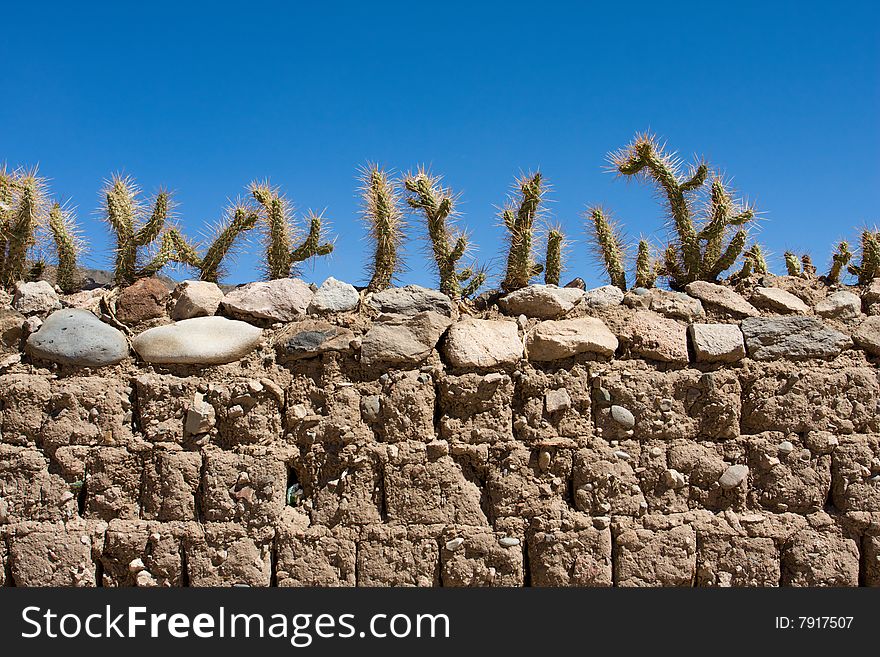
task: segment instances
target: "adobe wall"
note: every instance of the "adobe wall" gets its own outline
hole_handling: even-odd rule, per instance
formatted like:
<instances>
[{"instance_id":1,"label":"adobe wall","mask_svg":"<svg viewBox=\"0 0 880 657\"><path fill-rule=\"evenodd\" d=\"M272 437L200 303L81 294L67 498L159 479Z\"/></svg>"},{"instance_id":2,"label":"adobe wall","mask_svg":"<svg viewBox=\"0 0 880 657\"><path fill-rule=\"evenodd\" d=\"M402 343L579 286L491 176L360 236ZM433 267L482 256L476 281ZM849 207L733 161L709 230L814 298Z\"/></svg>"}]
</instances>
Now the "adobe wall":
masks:
<instances>
[{"instance_id":1,"label":"adobe wall","mask_svg":"<svg viewBox=\"0 0 880 657\"><path fill-rule=\"evenodd\" d=\"M695 286L688 295L642 290L628 293L532 288L497 307L489 296L465 307L419 287L389 291L376 300L359 292L356 307L339 313L300 299L287 320L222 301L216 311L262 329L255 347L233 362L211 366L149 363L134 349L116 365L89 368L39 357L27 344L58 305L86 308L148 353L137 337L150 327L170 325L179 296L100 290L27 305L27 291L4 301L0 319L0 582L8 586L231 586L676 586L880 585L880 400L873 315L880 290L840 289L856 300L802 279L763 277L737 289ZM803 309L786 297L757 288L784 290L803 302Z\"/></svg>"}]
</instances>

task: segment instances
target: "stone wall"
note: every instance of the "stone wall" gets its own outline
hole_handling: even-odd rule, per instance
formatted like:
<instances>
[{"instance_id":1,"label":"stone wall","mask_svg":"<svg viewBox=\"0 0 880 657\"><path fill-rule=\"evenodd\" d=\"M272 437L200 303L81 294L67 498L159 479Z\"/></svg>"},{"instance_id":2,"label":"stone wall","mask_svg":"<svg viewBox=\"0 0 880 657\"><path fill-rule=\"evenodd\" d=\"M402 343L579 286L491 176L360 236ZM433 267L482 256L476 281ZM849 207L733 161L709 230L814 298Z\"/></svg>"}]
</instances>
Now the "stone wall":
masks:
<instances>
[{"instance_id":1,"label":"stone wall","mask_svg":"<svg viewBox=\"0 0 880 657\"><path fill-rule=\"evenodd\" d=\"M208 285L184 283L172 293L154 279L123 290L93 290L62 298L46 285L23 284L0 312L0 583L9 586L777 586L848 586L880 584L880 385L875 357L880 347L879 287L829 290L819 282L763 276L733 288L697 283L683 293L533 286L500 300L488 294L465 307L422 287L396 288L371 297L331 279L317 291L296 280L252 285L224 294Z\"/></svg>"}]
</instances>

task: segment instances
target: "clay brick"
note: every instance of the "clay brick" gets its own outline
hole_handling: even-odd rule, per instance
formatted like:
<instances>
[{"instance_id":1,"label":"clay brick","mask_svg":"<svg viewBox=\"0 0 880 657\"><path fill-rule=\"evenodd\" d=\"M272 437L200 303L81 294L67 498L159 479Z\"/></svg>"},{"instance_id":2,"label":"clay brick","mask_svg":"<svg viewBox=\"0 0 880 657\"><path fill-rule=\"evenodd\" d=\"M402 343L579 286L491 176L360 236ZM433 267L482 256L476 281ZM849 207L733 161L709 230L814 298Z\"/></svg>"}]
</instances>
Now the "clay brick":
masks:
<instances>
[{"instance_id":1,"label":"clay brick","mask_svg":"<svg viewBox=\"0 0 880 657\"><path fill-rule=\"evenodd\" d=\"M749 465L749 493L754 505L773 511L788 511L807 514L823 509L828 496L831 484L831 455L814 453L795 435L786 435L779 432L766 432L748 439ZM780 452L778 446L786 440L792 444L793 450L789 453Z\"/></svg>"},{"instance_id":2,"label":"clay brick","mask_svg":"<svg viewBox=\"0 0 880 657\"><path fill-rule=\"evenodd\" d=\"M614 555L616 585L621 587L692 586L696 575L696 534L694 528L687 524L665 527L654 527L643 521L617 521L614 527L615 550Z\"/></svg>"},{"instance_id":3,"label":"clay brick","mask_svg":"<svg viewBox=\"0 0 880 657\"><path fill-rule=\"evenodd\" d=\"M146 521L112 520L108 526L100 559L103 569L102 585L106 587L156 586L163 587L178 587L183 585L182 538L186 531L185 526Z\"/></svg>"},{"instance_id":4,"label":"clay brick","mask_svg":"<svg viewBox=\"0 0 880 657\"><path fill-rule=\"evenodd\" d=\"M144 374L135 378L135 386L137 398L138 427L148 441L184 443L184 426L187 411L197 390L198 380L193 378L182 378L170 375Z\"/></svg>"},{"instance_id":5,"label":"clay brick","mask_svg":"<svg viewBox=\"0 0 880 657\"><path fill-rule=\"evenodd\" d=\"M604 529L594 527L590 518L583 517L573 526L542 527L529 538L528 544L531 586L564 587L570 586L583 587L612 587L612 542L610 528L606 525Z\"/></svg>"},{"instance_id":6,"label":"clay brick","mask_svg":"<svg viewBox=\"0 0 880 657\"><path fill-rule=\"evenodd\" d=\"M377 438L384 442L396 442L410 440L429 442L434 439L434 426L435 390L432 377L428 374L411 371L398 373L390 377L382 384L379 399L379 411L373 426Z\"/></svg>"},{"instance_id":7,"label":"clay brick","mask_svg":"<svg viewBox=\"0 0 880 657\"><path fill-rule=\"evenodd\" d=\"M313 527L308 529L290 528L282 526L276 542L277 558L277 577L278 587L355 587L356 558L357 548L354 539L341 535L336 535L325 527Z\"/></svg>"},{"instance_id":8,"label":"clay brick","mask_svg":"<svg viewBox=\"0 0 880 657\"><path fill-rule=\"evenodd\" d=\"M51 398L48 405L48 415L40 433L42 447L50 454L60 447L77 445L92 446L124 446L132 441L132 418L131 389L125 380L100 377L72 377L53 382Z\"/></svg>"},{"instance_id":9,"label":"clay brick","mask_svg":"<svg viewBox=\"0 0 880 657\"><path fill-rule=\"evenodd\" d=\"M280 515L285 505L287 470L283 461L270 452L258 455L231 452L211 448L204 451L204 469L200 491L200 499L204 520L211 523L228 522L237 522L250 527L269 527Z\"/></svg>"},{"instance_id":10,"label":"clay brick","mask_svg":"<svg viewBox=\"0 0 880 657\"><path fill-rule=\"evenodd\" d=\"M698 586L723 587L774 587L779 585L780 575L780 556L778 547L771 538L730 535L714 533L698 535L697 562L697 582Z\"/></svg>"},{"instance_id":11,"label":"clay brick","mask_svg":"<svg viewBox=\"0 0 880 657\"><path fill-rule=\"evenodd\" d=\"M0 444L0 525L9 522L66 520L77 516L77 499L68 482L57 474L50 474L48 461L40 450Z\"/></svg>"},{"instance_id":12,"label":"clay brick","mask_svg":"<svg viewBox=\"0 0 880 657\"><path fill-rule=\"evenodd\" d=\"M86 464L86 498L85 517L109 520L116 518L125 519L133 519L139 516L141 486L143 474L143 467L141 458L123 448L104 447L90 450Z\"/></svg>"},{"instance_id":13,"label":"clay brick","mask_svg":"<svg viewBox=\"0 0 880 657\"><path fill-rule=\"evenodd\" d=\"M512 378L506 373L491 373L486 375L471 373L459 376L445 375L439 382L439 403L440 409L439 436L449 442L482 443L493 443L513 441L512 418L512 408L514 389Z\"/></svg>"},{"instance_id":14,"label":"clay brick","mask_svg":"<svg viewBox=\"0 0 880 657\"><path fill-rule=\"evenodd\" d=\"M201 479L202 458L199 452L172 451L160 450L153 453L145 462L141 517L148 520L173 521L197 520L196 495Z\"/></svg>"},{"instance_id":15,"label":"clay brick","mask_svg":"<svg viewBox=\"0 0 880 657\"><path fill-rule=\"evenodd\" d=\"M96 587L96 567L92 555L99 553L107 523L77 519L67 523L43 523L27 522L10 528L8 557L10 575L15 586L26 587L44 587L48 586L71 587Z\"/></svg>"},{"instance_id":16,"label":"clay brick","mask_svg":"<svg viewBox=\"0 0 880 657\"><path fill-rule=\"evenodd\" d=\"M523 370L516 384L514 407L514 431L517 439L529 443L560 438L582 441L593 435L590 394L590 378L588 368L581 364L575 364L571 370L550 368L543 370L528 368ZM554 393L564 396L561 404L553 400Z\"/></svg>"},{"instance_id":17,"label":"clay brick","mask_svg":"<svg viewBox=\"0 0 880 657\"><path fill-rule=\"evenodd\" d=\"M572 474L572 487L575 507L580 511L596 516L613 515L623 515L636 516L643 514L648 506L641 489L639 480L634 472L632 463L639 460L639 444L632 441L612 447L601 441L594 441L590 448L581 449L575 453Z\"/></svg>"},{"instance_id":18,"label":"clay brick","mask_svg":"<svg viewBox=\"0 0 880 657\"><path fill-rule=\"evenodd\" d=\"M840 445L832 452L832 498L835 507L842 511L880 511L880 435L875 434L865 435L858 434L839 437Z\"/></svg>"},{"instance_id":19,"label":"clay brick","mask_svg":"<svg viewBox=\"0 0 880 657\"><path fill-rule=\"evenodd\" d=\"M518 587L524 585L524 555L522 541L513 546L504 546L499 541L504 538L512 538L487 528L471 527L451 527L442 534L440 550L442 586L447 587ZM464 540L461 544L450 548L450 542L460 538Z\"/></svg>"},{"instance_id":20,"label":"clay brick","mask_svg":"<svg viewBox=\"0 0 880 657\"><path fill-rule=\"evenodd\" d=\"M229 383L210 385L205 395L205 400L213 406L216 412L217 442L225 448L230 448L240 445L273 443L280 439L282 431L281 408L284 402L283 397L279 399L280 388L273 385L267 385L256 379L240 379Z\"/></svg>"},{"instance_id":21,"label":"clay brick","mask_svg":"<svg viewBox=\"0 0 880 657\"><path fill-rule=\"evenodd\" d=\"M357 560L358 586L375 587L427 587L439 585L439 539L426 528L415 527L411 530L401 526L386 525L367 527L358 545Z\"/></svg>"},{"instance_id":22,"label":"clay brick","mask_svg":"<svg viewBox=\"0 0 880 657\"><path fill-rule=\"evenodd\" d=\"M245 528L237 524L207 522L202 527L202 531L191 533L184 538L184 549L186 557L188 582L195 587L207 587L245 585L253 587L265 587L270 585L271 575L271 542L264 540L258 540L247 535Z\"/></svg>"},{"instance_id":23,"label":"clay brick","mask_svg":"<svg viewBox=\"0 0 880 657\"><path fill-rule=\"evenodd\" d=\"M785 586L812 587L826 587L857 586L859 577L859 553L857 541L846 535L834 524L821 528L807 528L793 535L782 548L782 570L781 583Z\"/></svg>"},{"instance_id":24,"label":"clay brick","mask_svg":"<svg viewBox=\"0 0 880 657\"><path fill-rule=\"evenodd\" d=\"M566 506L572 472L572 450L557 448L530 449L520 446L510 448L493 448L491 452L486 484L491 518L512 516L526 518L545 513L550 505Z\"/></svg>"}]
</instances>

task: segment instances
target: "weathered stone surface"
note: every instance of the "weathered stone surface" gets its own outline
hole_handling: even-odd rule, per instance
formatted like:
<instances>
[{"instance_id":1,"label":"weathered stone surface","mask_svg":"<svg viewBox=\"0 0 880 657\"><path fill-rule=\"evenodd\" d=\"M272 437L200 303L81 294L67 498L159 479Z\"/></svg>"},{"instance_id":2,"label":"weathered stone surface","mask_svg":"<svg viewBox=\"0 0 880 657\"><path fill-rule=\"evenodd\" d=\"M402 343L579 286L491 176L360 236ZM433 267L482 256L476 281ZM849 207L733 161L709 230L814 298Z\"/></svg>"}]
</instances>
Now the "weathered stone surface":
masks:
<instances>
[{"instance_id":1,"label":"weathered stone surface","mask_svg":"<svg viewBox=\"0 0 880 657\"><path fill-rule=\"evenodd\" d=\"M584 297L584 293L576 288L561 288L554 286L535 284L517 290L506 295L499 300L499 305L505 313L515 316L523 315L541 319L552 319L560 317L572 309L579 300Z\"/></svg>"},{"instance_id":2,"label":"weathered stone surface","mask_svg":"<svg viewBox=\"0 0 880 657\"><path fill-rule=\"evenodd\" d=\"M490 368L514 364L523 357L523 345L518 333L517 324L512 321L498 321L467 318L454 324L450 327L443 346L443 353L448 362L456 368Z\"/></svg>"},{"instance_id":3,"label":"weathered stone surface","mask_svg":"<svg viewBox=\"0 0 880 657\"><path fill-rule=\"evenodd\" d=\"M658 289L652 289L650 293L650 309L657 313L671 318L691 321L703 317L705 313L700 301L683 293Z\"/></svg>"},{"instance_id":4,"label":"weathered stone surface","mask_svg":"<svg viewBox=\"0 0 880 657\"><path fill-rule=\"evenodd\" d=\"M842 320L850 320L855 319L861 316L861 298L849 291L839 291L831 294L825 299L815 305L815 312L819 315L828 318Z\"/></svg>"},{"instance_id":5,"label":"weathered stone surface","mask_svg":"<svg viewBox=\"0 0 880 657\"><path fill-rule=\"evenodd\" d=\"M52 285L45 281L37 281L35 282L18 282L15 287L12 303L13 308L24 315L45 315L61 307L58 295Z\"/></svg>"},{"instance_id":6,"label":"weathered stone surface","mask_svg":"<svg viewBox=\"0 0 880 657\"><path fill-rule=\"evenodd\" d=\"M757 287L752 294L750 300L753 305L759 308L783 314L807 314L810 310L806 303L798 297L780 288L772 287Z\"/></svg>"},{"instance_id":7,"label":"weathered stone surface","mask_svg":"<svg viewBox=\"0 0 880 657\"><path fill-rule=\"evenodd\" d=\"M217 284L209 281L187 280L177 285L172 295L173 303L171 318L176 321L198 317L215 315L224 297L223 293Z\"/></svg>"},{"instance_id":8,"label":"weathered stone surface","mask_svg":"<svg viewBox=\"0 0 880 657\"><path fill-rule=\"evenodd\" d=\"M549 586L608 587L612 585L612 545L610 528L598 529L588 525L581 528L574 528L566 530L551 528L536 532L530 539L528 544L529 556L533 586Z\"/></svg>"},{"instance_id":9,"label":"weathered stone surface","mask_svg":"<svg viewBox=\"0 0 880 657\"><path fill-rule=\"evenodd\" d=\"M193 318L146 330L135 337L132 341L133 348L144 361L162 364L185 364L208 365L228 363L238 360L252 351L261 340L262 330L241 321L231 320L218 316Z\"/></svg>"},{"instance_id":10,"label":"weathered stone surface","mask_svg":"<svg viewBox=\"0 0 880 657\"><path fill-rule=\"evenodd\" d=\"M745 357L745 349L743 335L739 327L734 324L692 324L689 328L689 334L697 362L717 362L726 363L735 362Z\"/></svg>"},{"instance_id":11,"label":"weathered stone surface","mask_svg":"<svg viewBox=\"0 0 880 657\"><path fill-rule=\"evenodd\" d=\"M781 583L786 586L822 587L829 586L857 586L859 575L859 551L855 540L845 535L838 529L829 523L826 527L818 529L809 528L796 533L785 545L782 550L782 566Z\"/></svg>"},{"instance_id":12,"label":"weathered stone surface","mask_svg":"<svg viewBox=\"0 0 880 657\"><path fill-rule=\"evenodd\" d=\"M778 587L780 576L780 560L779 551L772 538L731 535L715 532L701 536L698 542L697 565L697 585L716 587Z\"/></svg>"},{"instance_id":13,"label":"weathered stone surface","mask_svg":"<svg viewBox=\"0 0 880 657\"><path fill-rule=\"evenodd\" d=\"M156 277L141 278L123 289L116 302L116 317L125 324L136 324L151 319L162 317L165 313L166 304L169 297L169 290L165 283Z\"/></svg>"},{"instance_id":14,"label":"weathered stone surface","mask_svg":"<svg viewBox=\"0 0 880 657\"><path fill-rule=\"evenodd\" d=\"M17 353L22 337L23 325L25 321L25 317L19 312L9 309L0 309L0 355L10 353Z\"/></svg>"},{"instance_id":15,"label":"weathered stone surface","mask_svg":"<svg viewBox=\"0 0 880 657\"><path fill-rule=\"evenodd\" d=\"M490 529L470 528L463 527L447 530L443 535L441 542L441 579L444 587L462 587L501 586L505 587L522 586L524 579L523 561L524 555L521 540L512 545Z\"/></svg>"},{"instance_id":16,"label":"weathered stone surface","mask_svg":"<svg viewBox=\"0 0 880 657\"><path fill-rule=\"evenodd\" d=\"M697 545L696 534L692 526L684 525L653 529L644 521L623 521L618 524L615 538L617 549L614 555L615 564L616 584L622 587L647 586L692 586L696 575L696 557Z\"/></svg>"},{"instance_id":17,"label":"weathered stone surface","mask_svg":"<svg viewBox=\"0 0 880 657\"><path fill-rule=\"evenodd\" d=\"M741 326L749 356L757 360L768 360L780 358L793 360L815 358L833 358L852 345L852 338L828 326L815 317L792 316L790 317L763 317L747 318L742 321Z\"/></svg>"},{"instance_id":18,"label":"weathered stone surface","mask_svg":"<svg viewBox=\"0 0 880 657\"><path fill-rule=\"evenodd\" d=\"M685 289L688 294L700 300L705 304L716 308L735 317L756 317L761 313L741 296L729 288L724 286L703 281L695 281L688 284Z\"/></svg>"},{"instance_id":19,"label":"weathered stone surface","mask_svg":"<svg viewBox=\"0 0 880 657\"><path fill-rule=\"evenodd\" d=\"M123 334L118 330L101 321L90 312L76 309L64 309L52 313L43 323L39 330L27 338L26 351L34 357L67 365L85 367L101 367L116 364L128 356L128 344Z\"/></svg>"},{"instance_id":20,"label":"weathered stone surface","mask_svg":"<svg viewBox=\"0 0 880 657\"><path fill-rule=\"evenodd\" d=\"M360 301L360 296L357 290L351 284L340 281L332 277L328 277L317 290L308 308L309 314L320 314L338 312L346 312L356 309Z\"/></svg>"},{"instance_id":21,"label":"weathered stone surface","mask_svg":"<svg viewBox=\"0 0 880 657\"><path fill-rule=\"evenodd\" d=\"M454 306L452 300L444 294L438 291L414 285L391 288L374 294L368 298L368 305L383 313L389 314L412 315L428 311L442 314L451 317L454 312Z\"/></svg>"},{"instance_id":22,"label":"weathered stone surface","mask_svg":"<svg viewBox=\"0 0 880 657\"><path fill-rule=\"evenodd\" d=\"M422 362L432 353L439 340L451 322L450 317L431 311L426 311L411 315L381 315L363 338L361 346L361 362L368 367L379 365L414 365Z\"/></svg>"},{"instance_id":23,"label":"weathered stone surface","mask_svg":"<svg viewBox=\"0 0 880 657\"><path fill-rule=\"evenodd\" d=\"M624 346L632 355L663 362L682 364L687 364L689 359L687 348L687 327L674 320L665 318L651 311L636 311L618 333L618 337Z\"/></svg>"},{"instance_id":24,"label":"weathered stone surface","mask_svg":"<svg viewBox=\"0 0 880 657\"><path fill-rule=\"evenodd\" d=\"M275 345L280 357L293 360L315 357L327 352L352 352L352 342L355 337L354 333L349 329L318 320L306 320L289 324L275 337Z\"/></svg>"},{"instance_id":25,"label":"weathered stone surface","mask_svg":"<svg viewBox=\"0 0 880 657\"><path fill-rule=\"evenodd\" d=\"M601 319L588 317L541 322L528 335L526 343L529 360L544 361L556 360L584 353L591 353L601 356L612 356L618 345L618 341Z\"/></svg>"},{"instance_id":26,"label":"weathered stone surface","mask_svg":"<svg viewBox=\"0 0 880 657\"><path fill-rule=\"evenodd\" d=\"M309 286L299 279L286 278L268 281L254 282L236 288L225 295L222 304L226 312L236 318L244 320L265 320L277 322L287 322L295 320L305 314L314 294Z\"/></svg>"},{"instance_id":27,"label":"weathered stone surface","mask_svg":"<svg viewBox=\"0 0 880 657\"><path fill-rule=\"evenodd\" d=\"M623 291L619 288L613 285L607 285L596 288L590 289L583 294L583 300L586 305L593 307L618 305L623 301L624 295Z\"/></svg>"},{"instance_id":28,"label":"weathered stone surface","mask_svg":"<svg viewBox=\"0 0 880 657\"><path fill-rule=\"evenodd\" d=\"M857 345L872 355L876 356L880 355L880 316L870 316L860 323L853 333L853 339ZM880 279L874 279L879 281Z\"/></svg>"},{"instance_id":29,"label":"weathered stone surface","mask_svg":"<svg viewBox=\"0 0 880 657\"><path fill-rule=\"evenodd\" d=\"M749 471L747 466L739 464L728 467L719 479L718 482L721 487L726 490L731 490L741 485L747 478Z\"/></svg>"}]
</instances>

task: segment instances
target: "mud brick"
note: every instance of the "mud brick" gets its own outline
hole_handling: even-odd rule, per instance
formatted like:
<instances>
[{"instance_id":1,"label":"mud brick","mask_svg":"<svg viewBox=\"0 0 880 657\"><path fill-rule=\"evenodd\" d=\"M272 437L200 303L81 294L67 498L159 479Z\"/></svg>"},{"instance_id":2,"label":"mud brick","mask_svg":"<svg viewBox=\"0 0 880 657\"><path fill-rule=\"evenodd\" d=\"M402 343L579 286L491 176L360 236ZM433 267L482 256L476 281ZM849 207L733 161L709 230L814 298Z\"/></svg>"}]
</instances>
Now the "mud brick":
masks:
<instances>
[{"instance_id":1,"label":"mud brick","mask_svg":"<svg viewBox=\"0 0 880 657\"><path fill-rule=\"evenodd\" d=\"M638 463L640 451L639 444L631 440L611 448L605 441L596 440L587 448L578 450L575 454L572 472L572 484L575 507L580 511L596 516L613 515L639 516L646 512L648 505L640 487L640 482L633 469L633 463Z\"/></svg>"},{"instance_id":2,"label":"mud brick","mask_svg":"<svg viewBox=\"0 0 880 657\"><path fill-rule=\"evenodd\" d=\"M375 587L427 587L439 585L439 530L431 531L429 527L423 526L406 527L390 525L378 525L365 528L358 546L357 559L358 586Z\"/></svg>"},{"instance_id":3,"label":"mud brick","mask_svg":"<svg viewBox=\"0 0 880 657\"><path fill-rule=\"evenodd\" d=\"M23 374L6 374L0 376L0 437L4 443L22 446L35 443L45 420L51 393L51 388L48 380L42 376Z\"/></svg>"},{"instance_id":4,"label":"mud brick","mask_svg":"<svg viewBox=\"0 0 880 657\"><path fill-rule=\"evenodd\" d=\"M797 435L786 435L779 432L766 432L748 439L749 465L749 495L755 505L773 511L786 511L808 514L822 509L828 497L831 484L831 454L815 453L807 448ZM780 451L779 445L786 440L792 444L793 452Z\"/></svg>"},{"instance_id":5,"label":"mud brick","mask_svg":"<svg viewBox=\"0 0 880 657\"><path fill-rule=\"evenodd\" d=\"M610 527L606 524L604 528L596 527L592 518L578 513L576 522L539 527L529 538L528 547L531 581L531 586L564 587L612 587L612 543Z\"/></svg>"},{"instance_id":6,"label":"mud brick","mask_svg":"<svg viewBox=\"0 0 880 657\"><path fill-rule=\"evenodd\" d=\"M530 449L523 446L509 448L495 448L491 450L491 459L486 482L491 518L512 516L526 518L545 513L550 505L567 506L567 499L572 473L573 450L553 447Z\"/></svg>"},{"instance_id":7,"label":"mud brick","mask_svg":"<svg viewBox=\"0 0 880 657\"><path fill-rule=\"evenodd\" d=\"M528 443L557 438L567 438L573 440L585 440L593 435L590 395L591 391L589 370L585 365L577 364L570 369L551 369L547 370L528 368L523 371L516 385L515 397L514 428L516 438Z\"/></svg>"},{"instance_id":8,"label":"mud brick","mask_svg":"<svg viewBox=\"0 0 880 657\"><path fill-rule=\"evenodd\" d=\"M428 374L414 371L391 374L382 384L378 402L379 409L373 427L379 440L385 442L397 442L409 440L428 442L434 440L435 390L432 377ZM362 414L369 416L369 410L362 405Z\"/></svg>"},{"instance_id":9,"label":"mud brick","mask_svg":"<svg viewBox=\"0 0 880 657\"><path fill-rule=\"evenodd\" d=\"M143 467L141 457L122 448L104 447L90 450L86 464L86 494L85 517L109 520L116 518L125 519L136 519L139 514Z\"/></svg>"},{"instance_id":10,"label":"mud brick","mask_svg":"<svg viewBox=\"0 0 880 657\"><path fill-rule=\"evenodd\" d=\"M193 587L207 587L245 585L253 587L265 587L270 585L271 575L271 542L267 540L259 540L248 535L244 527L233 523L219 523L209 522L202 525L203 531L187 534L184 539L184 550L186 557L188 581Z\"/></svg>"},{"instance_id":11,"label":"mud brick","mask_svg":"<svg viewBox=\"0 0 880 657\"><path fill-rule=\"evenodd\" d=\"M355 540L344 532L340 534L335 534L325 527L313 527L305 529L282 526L279 530L276 541L277 559L277 584L282 587L355 587L356 560L357 548Z\"/></svg>"},{"instance_id":12,"label":"mud brick","mask_svg":"<svg viewBox=\"0 0 880 657\"><path fill-rule=\"evenodd\" d=\"M138 427L148 441L182 443L184 439L184 430L186 414L196 392L199 381L193 378L182 378L170 375L147 374L136 377L135 382L138 416Z\"/></svg>"},{"instance_id":13,"label":"mud brick","mask_svg":"<svg viewBox=\"0 0 880 657\"><path fill-rule=\"evenodd\" d=\"M200 453L196 452L157 450L145 462L141 517L148 520L173 521L197 520L196 497L201 477L202 458Z\"/></svg>"},{"instance_id":14,"label":"mud brick","mask_svg":"<svg viewBox=\"0 0 880 657\"><path fill-rule=\"evenodd\" d=\"M449 442L457 441L469 443L494 443L512 441L514 437L512 429L512 408L514 389L512 378L506 373L494 373L486 374L471 373L460 376L445 375L439 382L439 405L440 409L439 436Z\"/></svg>"},{"instance_id":15,"label":"mud brick","mask_svg":"<svg viewBox=\"0 0 880 657\"><path fill-rule=\"evenodd\" d=\"M181 523L175 524L155 522L124 520L112 520L108 526L100 559L103 568L102 585L106 587L154 587L178 587L183 584L182 569L182 537L186 532L186 527Z\"/></svg>"},{"instance_id":16,"label":"mud brick","mask_svg":"<svg viewBox=\"0 0 880 657\"><path fill-rule=\"evenodd\" d=\"M668 517L651 516L640 520L617 519L613 526L615 547L614 556L616 585L623 587L688 587L693 585L696 572L696 533L693 527L687 524L674 525L674 520Z\"/></svg>"},{"instance_id":17,"label":"mud brick","mask_svg":"<svg viewBox=\"0 0 880 657\"><path fill-rule=\"evenodd\" d=\"M70 519L77 515L77 499L68 482L57 474L50 474L48 459L38 450L29 448L0 444L0 525L31 520L49 521Z\"/></svg>"},{"instance_id":18,"label":"mud brick","mask_svg":"<svg viewBox=\"0 0 880 657\"><path fill-rule=\"evenodd\" d=\"M458 526L449 528L441 535L440 556L442 586L447 587L518 587L524 584L524 549L521 539L517 544L509 546L502 545L500 541L506 538L513 538L487 528ZM463 539L459 545L457 539Z\"/></svg>"},{"instance_id":19,"label":"mud brick","mask_svg":"<svg viewBox=\"0 0 880 657\"><path fill-rule=\"evenodd\" d=\"M698 534L697 562L697 582L698 586L719 587L774 587L779 585L780 575L780 557L779 550L773 539L765 537L754 537L714 533L702 534Z\"/></svg>"},{"instance_id":20,"label":"mud brick","mask_svg":"<svg viewBox=\"0 0 880 657\"><path fill-rule=\"evenodd\" d=\"M812 587L826 587L857 586L859 579L859 549L855 539L844 534L839 527L832 523L824 527L805 529L793 535L782 548L782 566L781 583L785 586Z\"/></svg>"},{"instance_id":21,"label":"mud brick","mask_svg":"<svg viewBox=\"0 0 880 657\"><path fill-rule=\"evenodd\" d=\"M238 522L251 527L268 527L277 519L285 505L287 470L283 461L268 450L264 453L256 455L226 451L210 447L204 451L204 468L200 493L201 505L205 520L209 522Z\"/></svg>"},{"instance_id":22,"label":"mud brick","mask_svg":"<svg viewBox=\"0 0 880 657\"><path fill-rule=\"evenodd\" d=\"M231 448L238 445L257 444L269 444L280 439L282 431L281 409L284 402L283 393L279 387L273 383L264 383L255 379L242 379L227 383L209 385L204 399L213 406L216 412L217 440L224 447Z\"/></svg>"},{"instance_id":23,"label":"mud brick","mask_svg":"<svg viewBox=\"0 0 880 657\"><path fill-rule=\"evenodd\" d=\"M880 511L880 434L856 434L838 437L840 444L832 453L832 497L834 506L842 511Z\"/></svg>"},{"instance_id":24,"label":"mud brick","mask_svg":"<svg viewBox=\"0 0 880 657\"><path fill-rule=\"evenodd\" d=\"M52 392L48 407L48 416L41 430L41 445L50 454L61 447L77 445L92 446L124 446L130 443L132 438L132 406L131 401L132 389L125 380L100 377L74 377L61 379L52 383Z\"/></svg>"},{"instance_id":25,"label":"mud brick","mask_svg":"<svg viewBox=\"0 0 880 657\"><path fill-rule=\"evenodd\" d=\"M9 571L14 586L27 587L92 587L96 586L96 567L93 557L100 553L104 532L107 526L105 522L76 519L67 523L44 523L28 522L13 526L9 530Z\"/></svg>"}]
</instances>

